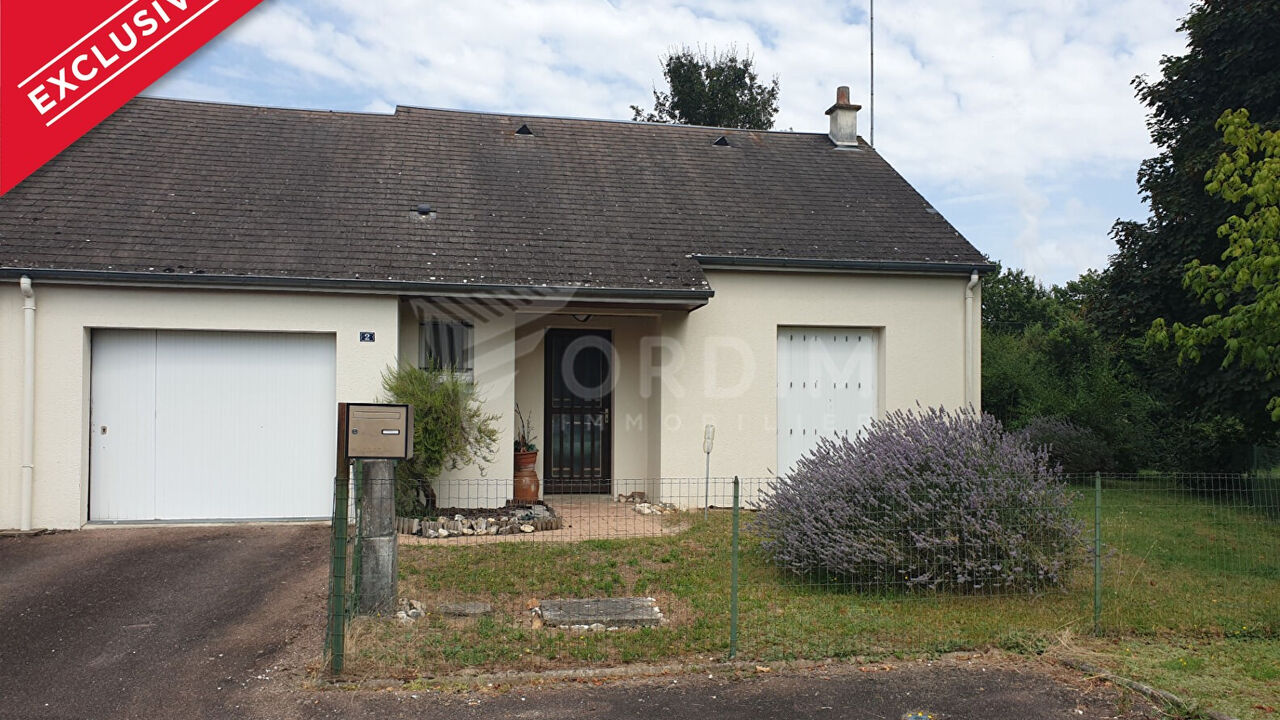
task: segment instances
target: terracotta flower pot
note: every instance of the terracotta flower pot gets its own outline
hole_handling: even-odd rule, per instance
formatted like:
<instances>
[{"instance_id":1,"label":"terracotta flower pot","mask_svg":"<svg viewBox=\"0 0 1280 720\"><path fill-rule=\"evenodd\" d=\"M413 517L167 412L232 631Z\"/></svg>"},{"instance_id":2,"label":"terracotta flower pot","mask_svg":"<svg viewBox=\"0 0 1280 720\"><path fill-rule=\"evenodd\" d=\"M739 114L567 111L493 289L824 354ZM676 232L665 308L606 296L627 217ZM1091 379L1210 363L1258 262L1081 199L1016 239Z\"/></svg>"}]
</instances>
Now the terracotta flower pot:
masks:
<instances>
[{"instance_id":1,"label":"terracotta flower pot","mask_svg":"<svg viewBox=\"0 0 1280 720\"><path fill-rule=\"evenodd\" d=\"M514 463L515 469L514 476L513 497L514 501L531 503L537 501L539 497L540 482L535 469L538 452L515 452L514 457Z\"/></svg>"},{"instance_id":2,"label":"terracotta flower pot","mask_svg":"<svg viewBox=\"0 0 1280 720\"><path fill-rule=\"evenodd\" d=\"M515 452L514 457L515 471L526 470L535 470L538 451L531 451L529 452Z\"/></svg>"}]
</instances>

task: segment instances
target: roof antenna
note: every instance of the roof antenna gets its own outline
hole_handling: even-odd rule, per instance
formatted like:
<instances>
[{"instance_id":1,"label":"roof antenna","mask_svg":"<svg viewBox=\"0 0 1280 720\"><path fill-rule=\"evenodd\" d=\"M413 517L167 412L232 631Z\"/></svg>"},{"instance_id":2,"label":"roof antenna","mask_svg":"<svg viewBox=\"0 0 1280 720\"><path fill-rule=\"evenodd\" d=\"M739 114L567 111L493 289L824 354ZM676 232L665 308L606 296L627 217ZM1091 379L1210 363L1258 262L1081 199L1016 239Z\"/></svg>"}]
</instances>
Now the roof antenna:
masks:
<instances>
[{"instance_id":1,"label":"roof antenna","mask_svg":"<svg viewBox=\"0 0 1280 720\"><path fill-rule=\"evenodd\" d=\"M870 63L870 90L869 113L870 120L869 143L871 147L874 147L874 128L875 124L874 103L875 94L874 85L874 0L869 0Z\"/></svg>"}]
</instances>

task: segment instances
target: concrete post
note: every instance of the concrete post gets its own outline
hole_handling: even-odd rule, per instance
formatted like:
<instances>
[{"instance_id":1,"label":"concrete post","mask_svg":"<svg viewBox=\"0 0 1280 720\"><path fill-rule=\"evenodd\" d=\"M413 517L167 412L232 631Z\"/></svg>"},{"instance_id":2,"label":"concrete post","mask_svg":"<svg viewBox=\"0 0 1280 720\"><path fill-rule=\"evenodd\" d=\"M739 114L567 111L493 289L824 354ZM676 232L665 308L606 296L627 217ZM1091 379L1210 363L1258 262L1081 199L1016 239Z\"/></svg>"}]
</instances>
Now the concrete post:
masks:
<instances>
[{"instance_id":1,"label":"concrete post","mask_svg":"<svg viewBox=\"0 0 1280 720\"><path fill-rule=\"evenodd\" d=\"M361 511L360 543L361 551L361 583L358 601L360 614L389 614L395 611L397 596L397 539L395 525L394 480L394 460L368 460L364 462L365 474Z\"/></svg>"}]
</instances>

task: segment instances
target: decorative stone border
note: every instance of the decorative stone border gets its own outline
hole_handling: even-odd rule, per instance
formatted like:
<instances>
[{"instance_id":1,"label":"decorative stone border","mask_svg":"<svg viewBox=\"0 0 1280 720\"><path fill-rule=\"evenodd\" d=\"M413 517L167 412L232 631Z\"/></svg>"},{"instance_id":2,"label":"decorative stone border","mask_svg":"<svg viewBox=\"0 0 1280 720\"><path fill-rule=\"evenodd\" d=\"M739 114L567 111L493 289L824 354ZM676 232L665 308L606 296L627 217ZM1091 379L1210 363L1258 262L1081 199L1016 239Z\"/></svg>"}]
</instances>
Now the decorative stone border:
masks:
<instances>
[{"instance_id":1,"label":"decorative stone border","mask_svg":"<svg viewBox=\"0 0 1280 720\"><path fill-rule=\"evenodd\" d=\"M442 538L494 535L511 535L563 529L563 521L550 506L539 503L529 506L510 506L499 509L449 509L442 512L452 513L452 519L447 515L438 515L434 519L396 517L397 532L431 538Z\"/></svg>"}]
</instances>

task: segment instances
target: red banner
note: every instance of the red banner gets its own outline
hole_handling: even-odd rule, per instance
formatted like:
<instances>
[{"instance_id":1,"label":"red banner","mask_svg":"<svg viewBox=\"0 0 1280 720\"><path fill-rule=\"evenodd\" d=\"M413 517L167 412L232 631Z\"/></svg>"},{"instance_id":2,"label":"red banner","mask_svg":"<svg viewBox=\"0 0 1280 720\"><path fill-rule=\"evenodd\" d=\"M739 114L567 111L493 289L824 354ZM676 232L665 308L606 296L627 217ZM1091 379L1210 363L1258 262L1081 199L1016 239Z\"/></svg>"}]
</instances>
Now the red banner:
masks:
<instances>
[{"instance_id":1,"label":"red banner","mask_svg":"<svg viewBox=\"0 0 1280 720\"><path fill-rule=\"evenodd\" d=\"M3 0L0 4L0 195L9 190L256 5L260 0L69 0L54 3L40 0Z\"/></svg>"}]
</instances>

